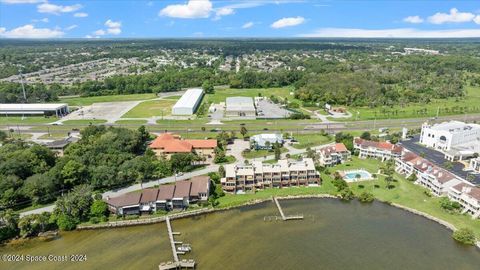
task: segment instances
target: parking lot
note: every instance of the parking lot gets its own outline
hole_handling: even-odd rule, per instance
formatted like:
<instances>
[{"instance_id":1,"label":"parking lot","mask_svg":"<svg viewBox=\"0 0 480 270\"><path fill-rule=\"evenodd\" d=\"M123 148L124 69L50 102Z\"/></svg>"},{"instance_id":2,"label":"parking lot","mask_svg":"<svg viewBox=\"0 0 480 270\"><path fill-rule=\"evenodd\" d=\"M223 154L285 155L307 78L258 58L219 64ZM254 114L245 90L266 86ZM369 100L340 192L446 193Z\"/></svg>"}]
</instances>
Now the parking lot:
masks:
<instances>
[{"instance_id":1,"label":"parking lot","mask_svg":"<svg viewBox=\"0 0 480 270\"><path fill-rule=\"evenodd\" d=\"M269 100L263 99L258 101L256 105L257 113L257 118L260 119L264 118L267 119L287 118L291 113L291 112L283 108L279 105L272 102Z\"/></svg>"},{"instance_id":2,"label":"parking lot","mask_svg":"<svg viewBox=\"0 0 480 270\"><path fill-rule=\"evenodd\" d=\"M415 137L409 140L402 141L401 144L407 149L417 154L424 154L426 159L430 161L438 166L443 168L443 169L447 170L444 165L447 160L444 158L444 154L442 153L418 144L419 136L415 136ZM474 179L471 182L477 185L480 185L480 174L473 174L468 171L464 171L464 165L458 162L454 162L453 168L448 171L464 179L466 179L468 175L473 175Z\"/></svg>"}]
</instances>

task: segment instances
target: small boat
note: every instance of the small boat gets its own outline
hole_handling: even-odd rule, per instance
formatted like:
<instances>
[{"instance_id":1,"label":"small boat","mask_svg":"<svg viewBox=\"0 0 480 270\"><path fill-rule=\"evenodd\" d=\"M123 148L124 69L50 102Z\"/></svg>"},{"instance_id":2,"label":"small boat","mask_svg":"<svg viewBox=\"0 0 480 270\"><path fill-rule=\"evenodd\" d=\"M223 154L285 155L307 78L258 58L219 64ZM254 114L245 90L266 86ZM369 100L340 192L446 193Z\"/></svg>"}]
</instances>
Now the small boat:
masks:
<instances>
[{"instance_id":1,"label":"small boat","mask_svg":"<svg viewBox=\"0 0 480 270\"><path fill-rule=\"evenodd\" d=\"M177 247L177 251L184 252L190 252L191 250L191 246L186 244L182 244L181 246Z\"/></svg>"}]
</instances>

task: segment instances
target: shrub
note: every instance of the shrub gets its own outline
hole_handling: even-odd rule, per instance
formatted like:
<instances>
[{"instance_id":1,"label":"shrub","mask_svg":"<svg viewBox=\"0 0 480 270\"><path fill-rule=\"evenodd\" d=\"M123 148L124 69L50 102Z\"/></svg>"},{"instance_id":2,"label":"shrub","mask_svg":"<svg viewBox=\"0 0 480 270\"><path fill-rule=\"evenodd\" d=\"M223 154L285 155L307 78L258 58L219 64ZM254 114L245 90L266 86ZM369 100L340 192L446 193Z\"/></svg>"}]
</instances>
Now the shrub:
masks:
<instances>
[{"instance_id":1,"label":"shrub","mask_svg":"<svg viewBox=\"0 0 480 270\"><path fill-rule=\"evenodd\" d=\"M58 226L60 230L69 231L75 229L77 224L79 223L78 219L75 218L65 214L60 214L56 219L57 226Z\"/></svg>"},{"instance_id":2,"label":"shrub","mask_svg":"<svg viewBox=\"0 0 480 270\"><path fill-rule=\"evenodd\" d=\"M374 195L372 193L365 191L361 193L358 198L360 202L364 203L368 203L373 202L374 199Z\"/></svg>"},{"instance_id":3,"label":"shrub","mask_svg":"<svg viewBox=\"0 0 480 270\"><path fill-rule=\"evenodd\" d=\"M440 204L442 208L448 211L455 211L460 209L461 207L460 203L453 201L450 200L446 197L442 197L440 200Z\"/></svg>"},{"instance_id":4,"label":"shrub","mask_svg":"<svg viewBox=\"0 0 480 270\"><path fill-rule=\"evenodd\" d=\"M342 189L340 193L340 196L342 200L349 201L355 198L355 197L352 191L347 187L347 188Z\"/></svg>"},{"instance_id":5,"label":"shrub","mask_svg":"<svg viewBox=\"0 0 480 270\"><path fill-rule=\"evenodd\" d=\"M468 228L462 228L460 229L455 231L452 235L453 238L460 243L468 245L474 245L476 241L476 238L474 233L473 230L472 230Z\"/></svg>"}]
</instances>

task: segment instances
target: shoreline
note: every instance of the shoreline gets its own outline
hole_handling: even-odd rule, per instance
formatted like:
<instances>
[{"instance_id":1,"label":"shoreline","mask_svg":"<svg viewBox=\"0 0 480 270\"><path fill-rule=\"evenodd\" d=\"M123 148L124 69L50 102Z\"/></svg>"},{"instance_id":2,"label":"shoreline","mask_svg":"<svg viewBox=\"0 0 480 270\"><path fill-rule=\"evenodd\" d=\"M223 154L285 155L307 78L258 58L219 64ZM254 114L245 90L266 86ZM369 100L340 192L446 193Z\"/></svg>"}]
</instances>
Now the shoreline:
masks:
<instances>
[{"instance_id":1,"label":"shoreline","mask_svg":"<svg viewBox=\"0 0 480 270\"><path fill-rule=\"evenodd\" d=\"M141 220L130 220L109 222L104 224L90 225L81 225L77 226L76 230L90 230L112 228L131 226L154 224L164 222L167 215L163 216ZM216 212L226 211L241 207L259 204L268 201L272 200L272 198L267 198L265 199L258 199L246 202L238 205L222 208L206 208L172 214L168 215L171 220L196 216ZM398 209L400 209L435 222L453 232L458 229L452 224L444 220L421 211L400 204L383 201L376 198L376 201L387 204ZM278 196L277 199L282 200L307 199L324 198L339 199L339 197L331 194L318 194L314 195L296 195ZM480 250L480 241L477 241L475 245Z\"/></svg>"}]
</instances>

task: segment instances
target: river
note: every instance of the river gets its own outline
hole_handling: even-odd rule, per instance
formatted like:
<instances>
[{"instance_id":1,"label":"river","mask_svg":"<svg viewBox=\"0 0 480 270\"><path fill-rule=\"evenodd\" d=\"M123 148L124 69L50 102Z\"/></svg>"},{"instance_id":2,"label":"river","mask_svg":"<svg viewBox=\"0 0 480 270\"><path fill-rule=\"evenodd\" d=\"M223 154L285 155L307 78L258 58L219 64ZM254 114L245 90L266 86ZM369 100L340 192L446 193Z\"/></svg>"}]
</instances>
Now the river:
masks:
<instances>
[{"instance_id":1,"label":"river","mask_svg":"<svg viewBox=\"0 0 480 270\"><path fill-rule=\"evenodd\" d=\"M480 261L480 252L473 247L469 247L458 244L451 238L451 232L439 224L424 218L379 202L364 204L354 201L345 203L335 199L300 199L280 201L286 215L303 213L306 219L295 221L264 221L265 216L279 215L273 201L235 209L172 221L173 230L181 233L176 239L192 245L193 252L180 258L192 258L197 261L198 269L357 269L479 269ZM31 240L19 245L8 245L0 248L1 254L46 255L61 255L84 254L87 258L87 262L56 262L14 263L0 262L0 269L157 269L160 262L172 260L172 256L165 223L150 225L100 230L65 232L58 239L50 241Z\"/></svg>"}]
</instances>

